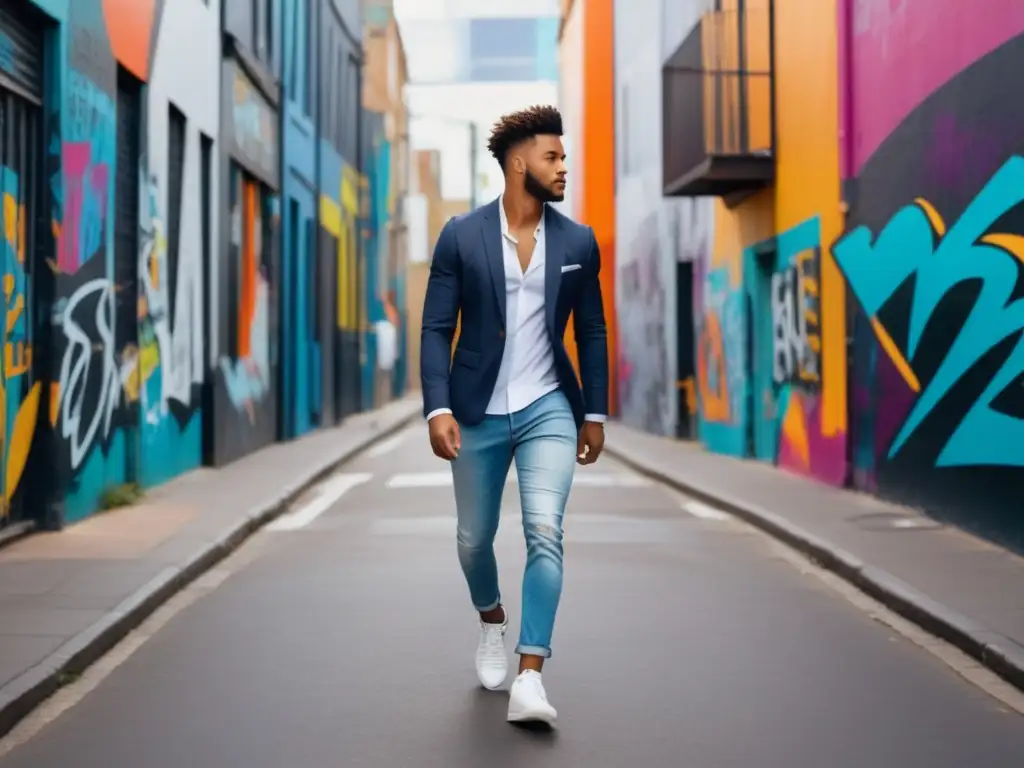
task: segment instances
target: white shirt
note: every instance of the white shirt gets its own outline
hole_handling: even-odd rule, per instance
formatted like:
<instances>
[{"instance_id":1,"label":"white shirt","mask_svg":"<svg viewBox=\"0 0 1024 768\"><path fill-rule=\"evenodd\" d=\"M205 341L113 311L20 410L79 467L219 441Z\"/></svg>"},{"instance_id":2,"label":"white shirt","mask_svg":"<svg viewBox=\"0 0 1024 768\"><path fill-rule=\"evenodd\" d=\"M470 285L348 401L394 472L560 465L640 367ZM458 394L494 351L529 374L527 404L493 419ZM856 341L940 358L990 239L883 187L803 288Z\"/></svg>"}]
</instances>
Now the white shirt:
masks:
<instances>
[{"instance_id":1,"label":"white shirt","mask_svg":"<svg viewBox=\"0 0 1024 768\"><path fill-rule=\"evenodd\" d=\"M559 387L553 348L545 323L545 280L546 242L543 213L534 234L535 243L532 257L524 274L519 262L516 237L509 231L502 195L498 202L502 239L506 294L506 336L503 354L493 393L486 410L488 415L503 415L518 412ZM585 421L604 422L607 417L602 414L586 414ZM450 409L442 408L428 413L427 421L441 413L451 413Z\"/></svg>"}]
</instances>

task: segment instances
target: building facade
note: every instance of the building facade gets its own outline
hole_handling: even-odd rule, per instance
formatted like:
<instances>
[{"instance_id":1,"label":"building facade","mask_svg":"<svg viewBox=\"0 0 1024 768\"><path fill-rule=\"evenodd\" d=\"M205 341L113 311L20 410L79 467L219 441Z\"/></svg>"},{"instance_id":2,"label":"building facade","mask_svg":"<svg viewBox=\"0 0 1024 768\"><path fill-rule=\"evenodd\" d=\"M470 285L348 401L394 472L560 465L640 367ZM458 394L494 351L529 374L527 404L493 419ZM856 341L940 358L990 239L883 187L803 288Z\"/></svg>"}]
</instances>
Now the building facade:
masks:
<instances>
[{"instance_id":1,"label":"building facade","mask_svg":"<svg viewBox=\"0 0 1024 768\"><path fill-rule=\"evenodd\" d=\"M714 197L710 242L695 268L695 383L699 439L711 450L760 460L835 486L852 487L917 507L1019 550L1024 549L1024 526L1015 512L1021 501L1014 435L1021 422L1017 352L1024 326L1015 320L1022 259L1017 174L1022 144L1016 137L1018 101L1008 90L1024 47L1024 16L1012 2L997 2L979 19L962 0L929 4L799 0L691 1L664 11L662 193L691 202Z\"/></svg>"},{"instance_id":2,"label":"building facade","mask_svg":"<svg viewBox=\"0 0 1024 768\"><path fill-rule=\"evenodd\" d=\"M660 80L664 49L650 42L659 39L665 27L662 0L616 0L615 7L615 262L615 315L617 319L619 413L624 423L658 434L688 438L696 435L695 369L693 308L695 266L707 258L713 240L714 198L665 198L662 194L662 109L660 89L650 87Z\"/></svg>"},{"instance_id":3,"label":"building facade","mask_svg":"<svg viewBox=\"0 0 1024 768\"><path fill-rule=\"evenodd\" d=\"M601 256L600 278L608 332L610 376L609 398L612 412L618 411L618 390L619 348L615 299L616 285L616 206L615 65L615 0L564 0L562 4L558 50L560 70L559 99L563 116L568 169L567 193L563 211L571 218L593 228ZM578 366L572 322L566 330L566 347L573 361Z\"/></svg>"},{"instance_id":4,"label":"building facade","mask_svg":"<svg viewBox=\"0 0 1024 768\"><path fill-rule=\"evenodd\" d=\"M2 430L0 536L34 525L55 528L81 519L110 503L111 492L124 486L151 487L201 465L219 465L317 426L336 426L344 416L388 399L361 397L367 330L365 307L385 304L377 279L367 300L366 250L390 219L372 218L365 141L372 118L362 106L362 17L357 0L252 3L239 0L7 0L0 9L0 179L7 331L0 367Z\"/></svg>"},{"instance_id":5,"label":"building facade","mask_svg":"<svg viewBox=\"0 0 1024 768\"><path fill-rule=\"evenodd\" d=\"M371 404L381 404L404 392L407 373L406 331L409 321L405 311L406 273L408 242L405 207L410 175L409 119L405 96L408 74L404 43L390 0L364 0L364 46L366 53L366 67L362 102L368 125L365 133L366 171L369 192L366 295L367 299L367 353L364 368L364 387L370 396Z\"/></svg>"}]
</instances>

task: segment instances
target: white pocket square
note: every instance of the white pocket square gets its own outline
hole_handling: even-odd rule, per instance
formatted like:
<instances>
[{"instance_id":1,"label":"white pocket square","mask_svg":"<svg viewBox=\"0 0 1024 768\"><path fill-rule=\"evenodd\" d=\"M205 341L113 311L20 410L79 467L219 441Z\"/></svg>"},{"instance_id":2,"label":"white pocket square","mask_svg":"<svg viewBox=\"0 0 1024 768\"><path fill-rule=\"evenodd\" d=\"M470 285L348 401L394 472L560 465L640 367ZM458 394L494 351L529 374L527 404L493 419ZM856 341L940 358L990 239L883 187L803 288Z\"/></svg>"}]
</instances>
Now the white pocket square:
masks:
<instances>
[{"instance_id":1,"label":"white pocket square","mask_svg":"<svg viewBox=\"0 0 1024 768\"><path fill-rule=\"evenodd\" d=\"M561 267L561 273L565 273L580 269L583 267L579 264L569 264Z\"/></svg>"}]
</instances>

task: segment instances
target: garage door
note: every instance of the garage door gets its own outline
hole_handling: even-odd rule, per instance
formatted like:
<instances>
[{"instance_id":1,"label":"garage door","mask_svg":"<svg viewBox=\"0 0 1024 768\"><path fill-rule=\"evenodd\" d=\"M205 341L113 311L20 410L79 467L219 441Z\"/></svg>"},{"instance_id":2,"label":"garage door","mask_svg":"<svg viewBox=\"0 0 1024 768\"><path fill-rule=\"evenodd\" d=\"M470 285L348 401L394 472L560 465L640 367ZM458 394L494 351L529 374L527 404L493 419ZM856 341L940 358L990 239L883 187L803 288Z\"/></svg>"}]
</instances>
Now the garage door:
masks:
<instances>
[{"instance_id":1,"label":"garage door","mask_svg":"<svg viewBox=\"0 0 1024 768\"><path fill-rule=\"evenodd\" d=\"M43 67L43 30L42 17L23 0L0 0L0 85L39 102L42 97Z\"/></svg>"}]
</instances>

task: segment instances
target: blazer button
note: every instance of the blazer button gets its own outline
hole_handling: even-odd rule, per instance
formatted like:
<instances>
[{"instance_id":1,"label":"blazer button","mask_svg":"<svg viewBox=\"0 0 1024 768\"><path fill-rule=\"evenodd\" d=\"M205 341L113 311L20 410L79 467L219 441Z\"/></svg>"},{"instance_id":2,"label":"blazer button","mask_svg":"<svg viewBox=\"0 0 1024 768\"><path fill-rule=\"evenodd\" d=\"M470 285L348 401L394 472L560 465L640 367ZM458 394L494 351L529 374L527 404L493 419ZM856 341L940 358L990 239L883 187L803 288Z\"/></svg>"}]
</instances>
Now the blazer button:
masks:
<instances>
[{"instance_id":1,"label":"blazer button","mask_svg":"<svg viewBox=\"0 0 1024 768\"><path fill-rule=\"evenodd\" d=\"M506 338L505 337L505 332L504 330L500 330L498 334L498 337L502 339Z\"/></svg>"}]
</instances>

